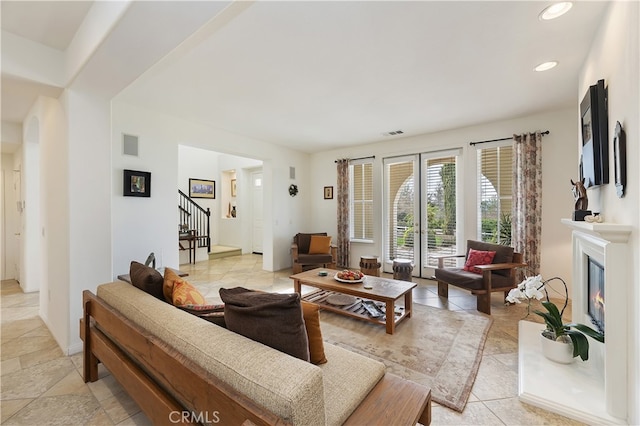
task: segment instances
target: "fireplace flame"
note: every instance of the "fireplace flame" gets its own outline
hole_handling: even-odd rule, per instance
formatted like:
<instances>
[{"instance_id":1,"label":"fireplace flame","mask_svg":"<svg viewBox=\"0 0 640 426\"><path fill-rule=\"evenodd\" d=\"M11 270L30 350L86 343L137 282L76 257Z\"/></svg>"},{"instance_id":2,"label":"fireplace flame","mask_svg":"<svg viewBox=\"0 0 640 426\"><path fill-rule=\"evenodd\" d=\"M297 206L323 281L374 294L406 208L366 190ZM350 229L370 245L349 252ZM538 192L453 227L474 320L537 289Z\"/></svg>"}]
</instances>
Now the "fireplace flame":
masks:
<instances>
[{"instance_id":1,"label":"fireplace flame","mask_svg":"<svg viewBox=\"0 0 640 426\"><path fill-rule=\"evenodd\" d=\"M599 290L593 298L594 306L595 307L600 310L603 311L605 310L605 305L604 298Z\"/></svg>"}]
</instances>

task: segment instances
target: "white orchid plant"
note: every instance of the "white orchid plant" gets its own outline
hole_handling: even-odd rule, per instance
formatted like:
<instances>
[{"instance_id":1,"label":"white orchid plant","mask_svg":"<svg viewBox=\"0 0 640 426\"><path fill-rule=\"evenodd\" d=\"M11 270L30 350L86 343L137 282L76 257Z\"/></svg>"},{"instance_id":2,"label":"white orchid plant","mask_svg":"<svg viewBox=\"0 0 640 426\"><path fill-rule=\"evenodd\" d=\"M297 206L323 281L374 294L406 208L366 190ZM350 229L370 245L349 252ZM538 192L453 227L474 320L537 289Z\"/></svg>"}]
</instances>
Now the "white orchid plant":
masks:
<instances>
[{"instance_id":1,"label":"white orchid plant","mask_svg":"<svg viewBox=\"0 0 640 426\"><path fill-rule=\"evenodd\" d=\"M545 288L546 281L543 280L541 275L535 275L537 276L527 277L515 288L510 290L505 300L507 302L512 304L516 303L520 304L522 300L527 300L527 317L530 313L532 299L539 300L546 296L548 300L548 295ZM559 277L555 277L547 281L550 281L554 279L560 279ZM565 308L567 305L565 297ZM564 313L564 307L562 311Z\"/></svg>"},{"instance_id":2,"label":"white orchid plant","mask_svg":"<svg viewBox=\"0 0 640 426\"><path fill-rule=\"evenodd\" d=\"M509 291L506 301L509 303L519 303L523 300L527 300L527 317L530 313L531 305L533 299L540 300L545 297L547 299L541 303L547 312L536 310L533 312L544 319L546 327L542 334L547 338L554 340L567 341L567 336L573 344L573 357L579 356L584 361L588 360L589 344L586 335L600 342L604 342L604 335L601 333L585 325L576 323L563 324L562 317L568 303L568 291L566 283L561 277L554 277L547 280L543 280L540 274L532 277L528 277L524 280L515 288ZM563 283L565 292L565 299L563 308L560 312L555 304L550 301L546 286L552 280L558 280Z\"/></svg>"}]
</instances>

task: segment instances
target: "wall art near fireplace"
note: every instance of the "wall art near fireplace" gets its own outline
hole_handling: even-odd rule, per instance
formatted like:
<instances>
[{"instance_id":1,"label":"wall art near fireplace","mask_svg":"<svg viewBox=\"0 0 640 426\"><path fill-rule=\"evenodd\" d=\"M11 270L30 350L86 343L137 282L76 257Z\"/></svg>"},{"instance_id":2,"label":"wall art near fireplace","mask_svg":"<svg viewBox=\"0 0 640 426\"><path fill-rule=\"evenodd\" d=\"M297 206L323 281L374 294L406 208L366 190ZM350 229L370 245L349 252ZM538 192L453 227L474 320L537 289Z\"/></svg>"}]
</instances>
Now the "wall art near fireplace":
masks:
<instances>
[{"instance_id":1,"label":"wall art near fireplace","mask_svg":"<svg viewBox=\"0 0 640 426\"><path fill-rule=\"evenodd\" d=\"M624 197L625 192L627 170L626 163L626 137L625 132L620 122L616 122L614 137L614 168L615 184L618 197L620 198Z\"/></svg>"},{"instance_id":2,"label":"wall art near fireplace","mask_svg":"<svg viewBox=\"0 0 640 426\"><path fill-rule=\"evenodd\" d=\"M585 180L585 188L609 183L608 127L607 104L607 91L604 84L604 80L599 80L596 85L590 86L580 105L582 134L581 165L581 175Z\"/></svg>"},{"instance_id":3,"label":"wall art near fireplace","mask_svg":"<svg viewBox=\"0 0 640 426\"><path fill-rule=\"evenodd\" d=\"M149 172L129 170L125 169L123 172L123 196L150 197L151 191L151 173Z\"/></svg>"}]
</instances>

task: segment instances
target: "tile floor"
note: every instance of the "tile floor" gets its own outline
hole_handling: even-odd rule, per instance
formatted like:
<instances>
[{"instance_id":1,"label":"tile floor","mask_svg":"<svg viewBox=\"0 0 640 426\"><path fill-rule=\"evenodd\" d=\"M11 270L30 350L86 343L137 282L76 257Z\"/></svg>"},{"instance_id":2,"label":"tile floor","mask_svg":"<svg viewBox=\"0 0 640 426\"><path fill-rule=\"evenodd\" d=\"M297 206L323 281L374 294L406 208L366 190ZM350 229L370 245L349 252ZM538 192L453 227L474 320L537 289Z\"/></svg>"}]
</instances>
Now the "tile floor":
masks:
<instances>
[{"instance_id":1,"label":"tile floor","mask_svg":"<svg viewBox=\"0 0 640 426\"><path fill-rule=\"evenodd\" d=\"M81 377L82 361L81 355L65 356L38 315L38 293L24 294L16 281L3 281L1 287L1 323L0 408L2 424L119 425L150 425L149 420L106 370L100 367L100 380L85 385ZM526 314L523 305L502 306L500 294L495 294L492 310L493 323L484 350L484 354L470 399L464 411L459 413L438 405L433 405L433 425L580 425L574 421L520 402L517 397L517 322ZM215 301L220 287L240 286L271 291L291 291L290 269L273 273L262 270L262 257L255 255L244 255L188 265L181 265L180 269L190 274L188 279L211 301ZM418 279L418 286L414 291L414 302L451 310L466 310L480 315L475 309L475 297L451 287L448 300L438 298L436 285L430 281Z\"/></svg>"}]
</instances>

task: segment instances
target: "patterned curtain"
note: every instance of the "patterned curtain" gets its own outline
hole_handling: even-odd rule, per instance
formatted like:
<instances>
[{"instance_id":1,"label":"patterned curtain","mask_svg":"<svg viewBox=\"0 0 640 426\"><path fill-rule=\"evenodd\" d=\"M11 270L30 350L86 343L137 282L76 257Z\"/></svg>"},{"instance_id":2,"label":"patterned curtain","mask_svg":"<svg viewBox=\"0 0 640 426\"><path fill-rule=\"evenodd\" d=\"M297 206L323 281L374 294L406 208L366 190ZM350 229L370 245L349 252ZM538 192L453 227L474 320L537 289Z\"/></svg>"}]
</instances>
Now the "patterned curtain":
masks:
<instances>
[{"instance_id":1,"label":"patterned curtain","mask_svg":"<svg viewBox=\"0 0 640 426\"><path fill-rule=\"evenodd\" d=\"M349 258L350 239L349 220L349 159L339 159L337 162L337 225L338 229L337 242L337 266L340 268L348 268L350 263Z\"/></svg>"},{"instance_id":2,"label":"patterned curtain","mask_svg":"<svg viewBox=\"0 0 640 426\"><path fill-rule=\"evenodd\" d=\"M541 197L542 193L542 149L541 145L542 136L540 132L514 135L513 156L513 192L514 190L512 209L512 241L515 251L522 253L524 260L527 265L527 275L532 276L540 273L540 248L542 213ZM521 276L517 278L522 279L524 272L520 271Z\"/></svg>"}]
</instances>

